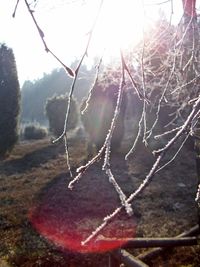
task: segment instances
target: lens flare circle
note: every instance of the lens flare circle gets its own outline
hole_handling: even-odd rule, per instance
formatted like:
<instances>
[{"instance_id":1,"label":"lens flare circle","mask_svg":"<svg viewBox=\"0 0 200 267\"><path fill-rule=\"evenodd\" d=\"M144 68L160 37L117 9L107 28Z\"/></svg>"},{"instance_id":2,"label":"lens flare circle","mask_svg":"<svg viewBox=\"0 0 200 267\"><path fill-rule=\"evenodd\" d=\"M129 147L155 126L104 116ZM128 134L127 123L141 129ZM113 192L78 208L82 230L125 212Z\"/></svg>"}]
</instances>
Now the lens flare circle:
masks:
<instances>
[{"instance_id":1,"label":"lens flare circle","mask_svg":"<svg viewBox=\"0 0 200 267\"><path fill-rule=\"evenodd\" d=\"M101 231L100 235L102 235L106 238L111 238L116 237L112 241L108 242L98 241L94 240L82 246L81 242L87 238L102 222L103 218L110 213L119 205L119 201L116 197L116 192L113 190L107 189L108 192L105 191L108 185L105 184L107 180L97 173L90 177L90 171L87 172L89 176L83 177L84 181L79 182L76 186L74 190L68 190L66 183L66 176L64 175L55 179L52 183L41 191L35 205L29 212L29 219L36 230L47 239L51 241L57 246L67 250L82 253L100 253L115 249L123 245L125 242L118 239L123 238L133 237L135 233L135 219L122 214L111 223L107 227ZM95 180L95 188L93 185Z\"/></svg>"}]
</instances>

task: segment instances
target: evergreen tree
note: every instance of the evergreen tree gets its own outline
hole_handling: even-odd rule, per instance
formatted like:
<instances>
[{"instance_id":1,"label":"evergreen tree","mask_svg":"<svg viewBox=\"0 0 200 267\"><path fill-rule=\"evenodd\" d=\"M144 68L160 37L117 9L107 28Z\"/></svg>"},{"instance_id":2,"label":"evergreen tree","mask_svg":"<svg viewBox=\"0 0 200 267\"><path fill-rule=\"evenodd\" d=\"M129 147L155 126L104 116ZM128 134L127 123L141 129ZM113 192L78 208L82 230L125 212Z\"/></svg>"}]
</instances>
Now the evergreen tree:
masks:
<instances>
[{"instance_id":1,"label":"evergreen tree","mask_svg":"<svg viewBox=\"0 0 200 267\"><path fill-rule=\"evenodd\" d=\"M5 44L1 44L0 47L0 106L0 156L4 156L7 152L11 151L13 147L17 141L18 137L18 116L20 108L19 107L20 95L20 91L17 72L15 58L12 49L8 48Z\"/></svg>"}]
</instances>

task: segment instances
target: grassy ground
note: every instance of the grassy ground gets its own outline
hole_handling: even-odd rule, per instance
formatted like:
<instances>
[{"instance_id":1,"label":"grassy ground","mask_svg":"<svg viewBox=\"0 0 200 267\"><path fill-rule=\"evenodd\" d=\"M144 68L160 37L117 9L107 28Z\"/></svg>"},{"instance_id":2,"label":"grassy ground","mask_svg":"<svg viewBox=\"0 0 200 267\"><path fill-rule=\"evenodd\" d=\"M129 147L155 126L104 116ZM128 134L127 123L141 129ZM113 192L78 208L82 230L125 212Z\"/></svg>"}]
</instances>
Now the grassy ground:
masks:
<instances>
[{"instance_id":1,"label":"grassy ground","mask_svg":"<svg viewBox=\"0 0 200 267\"><path fill-rule=\"evenodd\" d=\"M41 266L63 266L75 267L94 266L99 267L108 266L108 253L89 253L89 249L84 254L70 250L70 244L65 237L75 231L82 234L80 238L86 237L102 221L103 217L120 204L116 193L101 170L102 161L97 163L89 169L73 191L67 190L67 185L70 179L66 164L66 159L62 146L51 145L48 139L43 141L23 142L17 145L12 154L0 163L0 266L18 266L22 267ZM157 175L149 186L133 204L134 216L128 219L123 213L114 220L112 224L101 234L107 236L119 235L124 237L143 236L153 237L174 236L193 226L197 223L197 214L194 200L197 183L196 179L194 155L185 149L173 164ZM128 162L124 161L121 153L112 154L112 165L113 171L119 183L127 195L137 188L148 171L154 159L150 153L145 148L139 147L137 157L130 158ZM200 247L184 247L173 250L160 256L149 262L150 266L185 267L195 267L200 266ZM86 159L86 143L82 140L70 139L70 158L73 170ZM138 255L142 250L133 250L133 254ZM80 250L76 243L74 250Z\"/></svg>"}]
</instances>

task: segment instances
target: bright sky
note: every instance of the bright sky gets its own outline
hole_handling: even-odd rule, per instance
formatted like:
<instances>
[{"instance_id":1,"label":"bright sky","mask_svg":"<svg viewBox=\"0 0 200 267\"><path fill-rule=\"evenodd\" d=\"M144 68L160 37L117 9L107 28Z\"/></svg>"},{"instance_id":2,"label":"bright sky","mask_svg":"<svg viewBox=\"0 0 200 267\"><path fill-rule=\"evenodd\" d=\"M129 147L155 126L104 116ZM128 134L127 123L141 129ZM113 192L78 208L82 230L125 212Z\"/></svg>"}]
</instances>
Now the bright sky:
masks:
<instances>
[{"instance_id":1,"label":"bright sky","mask_svg":"<svg viewBox=\"0 0 200 267\"><path fill-rule=\"evenodd\" d=\"M37 0L34 14L39 24L45 35L45 39L50 49L68 65L76 58L79 59L84 51L88 36L101 0ZM21 86L26 79L32 80L42 76L44 72L49 72L54 68L61 66L51 55L46 53L37 31L30 16L25 5L24 0L20 0L15 19L12 15L16 1L14 0L0 0L0 43L4 42L13 49L17 63L18 75ZM163 2L163 0L117 0L105 0L99 19L93 39L89 48L88 55L90 62L95 54L102 55L105 46L107 48L106 57L111 56L113 57L119 54L119 47L125 48L131 42L136 43L139 39L142 32L144 20L144 15L150 21L156 18L158 9L161 5L153 5L153 4ZM179 21L182 11L181 0L175 0L174 11L174 20ZM169 17L170 11L170 4L166 3L161 6ZM142 4L145 3L145 12Z\"/></svg>"}]
</instances>

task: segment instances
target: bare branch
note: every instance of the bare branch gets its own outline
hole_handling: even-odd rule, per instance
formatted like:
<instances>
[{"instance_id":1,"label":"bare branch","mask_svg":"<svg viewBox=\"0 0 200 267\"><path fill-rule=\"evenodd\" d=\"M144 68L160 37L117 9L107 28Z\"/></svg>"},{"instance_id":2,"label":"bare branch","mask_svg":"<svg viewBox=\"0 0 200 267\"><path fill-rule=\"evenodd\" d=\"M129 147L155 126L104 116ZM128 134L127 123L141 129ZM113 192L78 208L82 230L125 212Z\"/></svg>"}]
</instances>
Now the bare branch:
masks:
<instances>
[{"instance_id":1,"label":"bare branch","mask_svg":"<svg viewBox=\"0 0 200 267\"><path fill-rule=\"evenodd\" d=\"M20 0L17 0L14 10L13 14L12 15L13 19L16 15L16 12L18 7L19 1Z\"/></svg>"},{"instance_id":2,"label":"bare branch","mask_svg":"<svg viewBox=\"0 0 200 267\"><path fill-rule=\"evenodd\" d=\"M189 138L189 134L187 134L187 135L176 152L172 158L171 156L171 159L159 168L155 173L156 173L162 170L163 169L175 160L175 159L183 147L185 143L188 139Z\"/></svg>"},{"instance_id":3,"label":"bare branch","mask_svg":"<svg viewBox=\"0 0 200 267\"><path fill-rule=\"evenodd\" d=\"M122 63L124 70L126 70L132 83L133 87L134 88L139 99L142 100L144 99L147 103L150 103L147 97L142 93L138 87L138 86L137 82L136 82L131 74L131 73L127 65L123 55L123 53L121 50L121 57Z\"/></svg>"},{"instance_id":4,"label":"bare branch","mask_svg":"<svg viewBox=\"0 0 200 267\"><path fill-rule=\"evenodd\" d=\"M98 81L98 79L100 68L102 62L102 58L104 57L101 57L97 66L96 67L97 70L96 73L95 79L93 84L90 89L88 93L87 99L86 100L84 109L81 111L81 114L84 114L88 107L90 99L91 99L92 93L93 90Z\"/></svg>"},{"instance_id":5,"label":"bare branch","mask_svg":"<svg viewBox=\"0 0 200 267\"><path fill-rule=\"evenodd\" d=\"M35 25L37 29L41 40L44 46L46 52L48 52L62 65L68 74L72 77L74 77L74 73L72 69L65 64L51 51L47 45L47 44L44 38L45 38L44 32L42 30L39 26L36 19L35 18L35 17L32 10L31 10L30 6L27 1L28 0L24 0L29 13L30 14Z\"/></svg>"},{"instance_id":6,"label":"bare branch","mask_svg":"<svg viewBox=\"0 0 200 267\"><path fill-rule=\"evenodd\" d=\"M191 112L188 116L185 122L180 129L172 139L168 142L166 146L160 149L153 152L155 154L159 154L163 152L166 152L174 143L184 132L188 126L192 123L192 121L196 114L199 110L198 111L200 104L200 96L199 96L193 107L192 111Z\"/></svg>"},{"instance_id":7,"label":"bare branch","mask_svg":"<svg viewBox=\"0 0 200 267\"><path fill-rule=\"evenodd\" d=\"M102 0L99 7L98 12L95 18L95 20L91 30L89 34L89 36L86 47L81 59L80 60L78 65L75 71L75 75L72 83L68 98L68 106L65 119L63 132L58 138L53 141L53 143L56 143L62 139L63 139L64 135L66 135L67 129L67 125L69 117L69 113L71 104L71 101L75 86L79 71L83 61L88 52L89 44L90 44L93 33L94 30L99 16L100 14L101 9L104 1Z\"/></svg>"}]
</instances>

